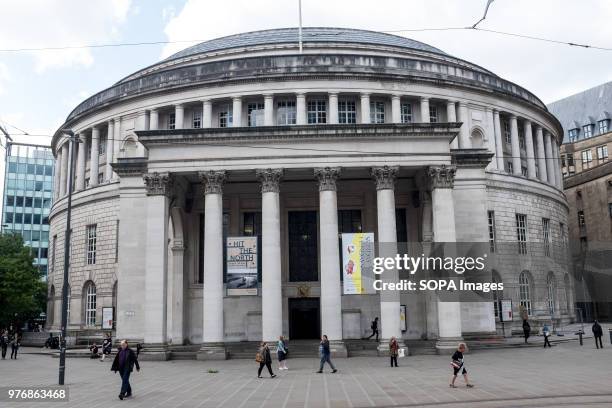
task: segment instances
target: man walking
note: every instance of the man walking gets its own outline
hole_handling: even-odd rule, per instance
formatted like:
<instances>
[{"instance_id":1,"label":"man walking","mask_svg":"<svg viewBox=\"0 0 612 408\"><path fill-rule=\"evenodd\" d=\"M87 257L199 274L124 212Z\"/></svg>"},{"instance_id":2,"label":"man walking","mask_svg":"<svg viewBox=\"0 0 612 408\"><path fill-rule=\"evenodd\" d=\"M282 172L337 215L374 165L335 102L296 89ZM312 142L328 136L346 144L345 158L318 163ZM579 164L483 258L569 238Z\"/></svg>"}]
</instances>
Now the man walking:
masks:
<instances>
[{"instance_id":1,"label":"man walking","mask_svg":"<svg viewBox=\"0 0 612 408\"><path fill-rule=\"evenodd\" d=\"M7 355L7 350L9 342L8 334L6 330L5 330L0 333L0 341L1 353L2 359L5 359L6 353Z\"/></svg>"},{"instance_id":2,"label":"man walking","mask_svg":"<svg viewBox=\"0 0 612 408\"><path fill-rule=\"evenodd\" d=\"M368 340L375 335L376 337L376 339L377 343L379 339L378 322L378 317L374 317L376 318L372 321L371 326L372 334L367 338Z\"/></svg>"},{"instance_id":3,"label":"man walking","mask_svg":"<svg viewBox=\"0 0 612 408\"><path fill-rule=\"evenodd\" d=\"M550 332L549 328L547 324L544 324L543 330L544 342L544 348L548 347L547 346L547 344L549 348L552 347L549 340Z\"/></svg>"},{"instance_id":4,"label":"man walking","mask_svg":"<svg viewBox=\"0 0 612 408\"><path fill-rule=\"evenodd\" d=\"M125 398L132 396L132 390L129 382L129 378L135 364L137 372L140 370L139 363L133 350L129 348L126 340L122 340L121 343L120 350L115 357L110 371L119 372L122 382L121 390L118 398L122 400Z\"/></svg>"},{"instance_id":5,"label":"man walking","mask_svg":"<svg viewBox=\"0 0 612 408\"><path fill-rule=\"evenodd\" d=\"M320 360L320 367L318 373L322 373L325 362L329 364L332 369L332 373L336 373L337 370L331 361L331 354L328 337L325 335L323 335L320 344L319 348Z\"/></svg>"},{"instance_id":6,"label":"man walking","mask_svg":"<svg viewBox=\"0 0 612 408\"><path fill-rule=\"evenodd\" d=\"M18 350L20 346L18 333L15 333L12 339L11 344L11 359L17 359Z\"/></svg>"},{"instance_id":7,"label":"man walking","mask_svg":"<svg viewBox=\"0 0 612 408\"><path fill-rule=\"evenodd\" d=\"M601 326L598 322L596 319L592 327L592 331L595 339L595 343L598 350L601 346L602 350L603 348L602 338L603 334L603 330Z\"/></svg>"}]
</instances>

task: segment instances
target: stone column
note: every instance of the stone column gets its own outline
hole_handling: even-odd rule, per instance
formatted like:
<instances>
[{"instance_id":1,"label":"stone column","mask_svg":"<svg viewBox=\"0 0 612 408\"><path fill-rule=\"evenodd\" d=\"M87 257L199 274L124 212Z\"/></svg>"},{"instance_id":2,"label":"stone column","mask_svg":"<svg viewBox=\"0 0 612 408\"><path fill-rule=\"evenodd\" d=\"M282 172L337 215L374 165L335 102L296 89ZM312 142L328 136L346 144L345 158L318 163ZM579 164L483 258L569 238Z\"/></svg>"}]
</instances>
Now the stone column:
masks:
<instances>
[{"instance_id":1,"label":"stone column","mask_svg":"<svg viewBox=\"0 0 612 408\"><path fill-rule=\"evenodd\" d=\"M67 192L67 185L69 153L69 141L65 141L61 148L61 165L60 182L59 191L60 189L59 197L61 198L65 196Z\"/></svg>"},{"instance_id":2,"label":"stone column","mask_svg":"<svg viewBox=\"0 0 612 408\"><path fill-rule=\"evenodd\" d=\"M544 131L544 144L545 148L546 170L548 183L552 185L556 185L556 180L553 162L553 154L552 149L551 136L548 131Z\"/></svg>"},{"instance_id":3,"label":"stone column","mask_svg":"<svg viewBox=\"0 0 612 408\"><path fill-rule=\"evenodd\" d=\"M487 169L497 169L497 162L496 157L497 153L496 146L496 140L494 126L493 110L487 106L485 107L486 123L486 127L485 144L489 150L493 153L493 157L489 164L488 163Z\"/></svg>"},{"instance_id":4,"label":"stone column","mask_svg":"<svg viewBox=\"0 0 612 408\"><path fill-rule=\"evenodd\" d=\"M306 94L301 92L296 94L296 125L303 125L307 124L306 100Z\"/></svg>"},{"instance_id":5,"label":"stone column","mask_svg":"<svg viewBox=\"0 0 612 408\"><path fill-rule=\"evenodd\" d=\"M60 192L62 164L62 148L60 147L56 149L56 156L54 168L54 181L53 192L54 200L57 201L60 196Z\"/></svg>"},{"instance_id":6,"label":"stone column","mask_svg":"<svg viewBox=\"0 0 612 408\"><path fill-rule=\"evenodd\" d=\"M279 200L279 184L283 173L283 169L262 169L256 171L256 176L260 180L262 188L262 281L262 339L273 344L283 332L283 324L282 313L283 309L282 286L281 257L280 205Z\"/></svg>"},{"instance_id":7,"label":"stone column","mask_svg":"<svg viewBox=\"0 0 612 408\"><path fill-rule=\"evenodd\" d=\"M199 172L200 178L204 185L205 203L204 246L203 250L204 258L203 309L203 344L197 358L202 360L211 359L226 359L226 354L223 343L224 339L223 300L224 295L223 274L223 216L222 193L223 184L226 178L226 171L212 171Z\"/></svg>"},{"instance_id":8,"label":"stone column","mask_svg":"<svg viewBox=\"0 0 612 408\"><path fill-rule=\"evenodd\" d=\"M121 147L122 138L121 131L121 117L114 118L114 136L115 140L113 144L113 157L115 161L119 156L120 151ZM113 179L117 179L118 175L116 171L113 171Z\"/></svg>"},{"instance_id":9,"label":"stone column","mask_svg":"<svg viewBox=\"0 0 612 408\"><path fill-rule=\"evenodd\" d=\"M462 123L459 134L459 148L464 149L471 148L469 125L469 120L467 103L461 101L459 104L459 114L458 121Z\"/></svg>"},{"instance_id":10,"label":"stone column","mask_svg":"<svg viewBox=\"0 0 612 408\"><path fill-rule=\"evenodd\" d=\"M78 136L78 140L80 140L80 143L78 143L78 148L76 169L75 188L76 191L82 191L85 187L85 178L86 164L87 144L87 140L86 136L81 132Z\"/></svg>"},{"instance_id":11,"label":"stone column","mask_svg":"<svg viewBox=\"0 0 612 408\"><path fill-rule=\"evenodd\" d=\"M435 243L449 243L454 244L456 240L453 189L455 166L431 166L428 170L432 199L432 230ZM437 307L438 311L438 322L439 338L436 345L437 349L449 349L456 348L457 342L462 339L461 324L461 302L443 301L439 298Z\"/></svg>"},{"instance_id":12,"label":"stone column","mask_svg":"<svg viewBox=\"0 0 612 408\"><path fill-rule=\"evenodd\" d=\"M433 238L432 223L432 204L430 192L427 191L428 187L422 186L423 190L420 192L422 211L422 240L423 252L425 255L429 255L431 250ZM425 291L426 319L426 331L427 339L437 339L439 333L438 326L437 303L437 297L434 291Z\"/></svg>"},{"instance_id":13,"label":"stone column","mask_svg":"<svg viewBox=\"0 0 612 408\"><path fill-rule=\"evenodd\" d=\"M561 190L563 190L563 181L561 169L560 156L560 151L559 146L556 141L554 137L552 137L551 142L553 150L553 154L554 158L553 164L555 171L555 179L557 187Z\"/></svg>"},{"instance_id":14,"label":"stone column","mask_svg":"<svg viewBox=\"0 0 612 408\"><path fill-rule=\"evenodd\" d=\"M241 127L242 125L242 99L240 96L236 96L231 100L233 100L232 113L232 127Z\"/></svg>"},{"instance_id":15,"label":"stone column","mask_svg":"<svg viewBox=\"0 0 612 408\"><path fill-rule=\"evenodd\" d=\"M211 128L212 126L212 102L209 100L204 100L203 103L202 128Z\"/></svg>"},{"instance_id":16,"label":"stone column","mask_svg":"<svg viewBox=\"0 0 612 408\"><path fill-rule=\"evenodd\" d=\"M159 128L159 113L158 109L151 109L150 112L149 126L150 130L158 130Z\"/></svg>"},{"instance_id":17,"label":"stone column","mask_svg":"<svg viewBox=\"0 0 612 408\"><path fill-rule=\"evenodd\" d=\"M113 170L111 164L114 159L114 145L115 141L114 132L114 120L108 120L108 127L106 145L106 158L105 173L104 171L105 177L105 181L110 181L112 178Z\"/></svg>"},{"instance_id":18,"label":"stone column","mask_svg":"<svg viewBox=\"0 0 612 408\"><path fill-rule=\"evenodd\" d=\"M100 132L98 127L92 127L91 144L90 169L89 186L93 187L98 185L99 163L99 152Z\"/></svg>"},{"instance_id":19,"label":"stone column","mask_svg":"<svg viewBox=\"0 0 612 408\"><path fill-rule=\"evenodd\" d=\"M543 134L542 126L536 125L536 155L538 164L539 174L539 179L544 182L547 182L548 178L547 173L546 157L544 141Z\"/></svg>"},{"instance_id":20,"label":"stone column","mask_svg":"<svg viewBox=\"0 0 612 408\"><path fill-rule=\"evenodd\" d=\"M320 277L321 295L320 299L321 307L321 334L327 335L330 341L334 343L334 354L346 357L346 349L342 342L342 307L341 303L342 295L340 282L338 230L337 188L336 183L341 171L339 167L314 168L314 174L319 183L320 227Z\"/></svg>"},{"instance_id":21,"label":"stone column","mask_svg":"<svg viewBox=\"0 0 612 408\"><path fill-rule=\"evenodd\" d=\"M400 95L394 94L391 98L392 123L401 123L401 99Z\"/></svg>"},{"instance_id":22,"label":"stone column","mask_svg":"<svg viewBox=\"0 0 612 408\"><path fill-rule=\"evenodd\" d=\"M274 98L273 94L264 94L264 126L273 126L274 124Z\"/></svg>"},{"instance_id":23,"label":"stone column","mask_svg":"<svg viewBox=\"0 0 612 408\"><path fill-rule=\"evenodd\" d=\"M373 167L371 173L376 185L377 195L377 220L378 230L379 256L384 257L395 257L397 253L397 241L394 186L399 170L398 166ZM385 290L380 292L381 330L381 341L378 350L384 353L388 348L388 341L393 335L400 341L402 336L400 324L400 291ZM396 268L390 270L386 270L378 277L384 282L398 282L399 276Z\"/></svg>"},{"instance_id":24,"label":"stone column","mask_svg":"<svg viewBox=\"0 0 612 408\"><path fill-rule=\"evenodd\" d=\"M502 171L505 169L503 147L503 143L504 143L501 132L501 127L499 111L493 108L493 124L495 136L495 142L496 154L497 166L498 170Z\"/></svg>"},{"instance_id":25,"label":"stone column","mask_svg":"<svg viewBox=\"0 0 612 408\"><path fill-rule=\"evenodd\" d=\"M175 105L175 129L184 129L184 105L182 104L179 104Z\"/></svg>"},{"instance_id":26,"label":"stone column","mask_svg":"<svg viewBox=\"0 0 612 408\"><path fill-rule=\"evenodd\" d=\"M366 124L371 123L370 112L370 94L368 93L361 93L360 97L361 113L361 122L362 124Z\"/></svg>"},{"instance_id":27,"label":"stone column","mask_svg":"<svg viewBox=\"0 0 612 408\"><path fill-rule=\"evenodd\" d=\"M447 112L447 122L452 123L457 122L456 108L455 101L448 100L446 108ZM459 136L456 136L451 143L451 149L456 149L460 146L458 140Z\"/></svg>"},{"instance_id":28,"label":"stone column","mask_svg":"<svg viewBox=\"0 0 612 408\"><path fill-rule=\"evenodd\" d=\"M183 226L178 224L182 224L182 209L179 207L174 207L170 210L173 223L173 227L175 234L170 246L172 257L172 275L168 281L171 286L168 292L169 301L168 304L168 315L170 319L170 331L169 336L173 345L182 344L184 339L184 257L185 247L183 239Z\"/></svg>"},{"instance_id":29,"label":"stone column","mask_svg":"<svg viewBox=\"0 0 612 408\"><path fill-rule=\"evenodd\" d=\"M513 173L515 175L522 175L521 163L520 148L518 132L518 127L517 118L515 115L511 115L510 117L511 137L511 141Z\"/></svg>"},{"instance_id":30,"label":"stone column","mask_svg":"<svg viewBox=\"0 0 612 408\"><path fill-rule=\"evenodd\" d=\"M66 169L66 189L65 194L68 194L71 183L74 183L74 176L75 178L74 169L74 165L71 170L70 167L71 164L70 157L77 153L73 151L75 144L70 141L68 143L67 141L68 147L68 151Z\"/></svg>"},{"instance_id":31,"label":"stone column","mask_svg":"<svg viewBox=\"0 0 612 408\"><path fill-rule=\"evenodd\" d=\"M169 203L173 189L173 176L168 173L155 173L143 174L146 191L146 233L145 242L146 248L144 288L145 292L145 321L144 340L147 345L148 353L152 351L161 359L167 359L168 353L166 348L167 340L167 291L168 241Z\"/></svg>"},{"instance_id":32,"label":"stone column","mask_svg":"<svg viewBox=\"0 0 612 408\"><path fill-rule=\"evenodd\" d=\"M429 98L425 97L421 97L420 100L420 118L421 118L420 122L423 123L429 123L430 121L429 102Z\"/></svg>"},{"instance_id":33,"label":"stone column","mask_svg":"<svg viewBox=\"0 0 612 408\"><path fill-rule=\"evenodd\" d=\"M532 126L530 120L524 120L524 132L526 153L527 169L527 174L528 178L532 179L536 179L535 155L533 141Z\"/></svg>"},{"instance_id":34,"label":"stone column","mask_svg":"<svg viewBox=\"0 0 612 408\"><path fill-rule=\"evenodd\" d=\"M329 123L332 124L338 124L338 93L336 92L329 92L328 96L329 100Z\"/></svg>"}]
</instances>

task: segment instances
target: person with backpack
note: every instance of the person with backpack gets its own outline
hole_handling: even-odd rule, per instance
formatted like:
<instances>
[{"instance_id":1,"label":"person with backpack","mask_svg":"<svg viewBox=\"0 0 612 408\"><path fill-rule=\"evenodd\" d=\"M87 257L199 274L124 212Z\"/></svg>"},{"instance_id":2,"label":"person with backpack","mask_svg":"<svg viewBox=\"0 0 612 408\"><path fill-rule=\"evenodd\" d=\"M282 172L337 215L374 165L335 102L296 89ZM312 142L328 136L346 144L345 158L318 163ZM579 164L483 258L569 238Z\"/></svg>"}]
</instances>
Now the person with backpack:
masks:
<instances>
[{"instance_id":1,"label":"person with backpack","mask_svg":"<svg viewBox=\"0 0 612 408\"><path fill-rule=\"evenodd\" d=\"M592 327L592 331L594 336L595 342L597 349L601 348L603 349L602 337L603 335L603 330L601 326L598 322L596 319Z\"/></svg>"},{"instance_id":2,"label":"person with backpack","mask_svg":"<svg viewBox=\"0 0 612 408\"><path fill-rule=\"evenodd\" d=\"M116 355L111 367L111 371L119 372L122 382L121 390L118 398L121 400L132 396L132 389L129 380L130 375L133 370L134 366L136 366L136 370L140 372L140 367L135 352L130 348L129 348L127 340L122 340L118 353Z\"/></svg>"},{"instance_id":3,"label":"person with backpack","mask_svg":"<svg viewBox=\"0 0 612 408\"><path fill-rule=\"evenodd\" d=\"M277 344L277 355L279 363L279 370L288 370L288 367L286 365L286 360L288 352L288 349L284 340L284 336L281 335Z\"/></svg>"},{"instance_id":4,"label":"person with backpack","mask_svg":"<svg viewBox=\"0 0 612 408\"><path fill-rule=\"evenodd\" d=\"M322 373L325 362L329 364L332 369L332 373L336 373L338 371L333 364L331 360L331 354L328 337L326 335L322 335L319 347L320 367L318 373Z\"/></svg>"},{"instance_id":5,"label":"person with backpack","mask_svg":"<svg viewBox=\"0 0 612 408\"><path fill-rule=\"evenodd\" d=\"M547 324L544 324L543 328L544 344L544 349L548 345L549 348L552 347L549 341L550 333L550 332L549 328Z\"/></svg>"},{"instance_id":6,"label":"person with backpack","mask_svg":"<svg viewBox=\"0 0 612 408\"><path fill-rule=\"evenodd\" d=\"M271 365L272 361L269 348L266 342L260 342L260 347L256 355L255 361L259 363L258 374L258 378L262 378L261 375L264 366L267 367L271 378L275 378L277 376L273 373Z\"/></svg>"},{"instance_id":7,"label":"person with backpack","mask_svg":"<svg viewBox=\"0 0 612 408\"><path fill-rule=\"evenodd\" d=\"M463 354L467 348L465 343L459 343L458 348L452 356L451 366L453 370L453 376L451 377L451 381L449 385L452 388L457 388L455 382L457 375L461 370L465 381L467 388L472 388L475 386L469 382L467 370L466 371Z\"/></svg>"},{"instance_id":8,"label":"person with backpack","mask_svg":"<svg viewBox=\"0 0 612 408\"><path fill-rule=\"evenodd\" d=\"M379 339L378 322L378 317L374 317L376 318L371 322L371 326L372 334L368 337L367 338L368 340L375 335L376 336L376 340L378 343Z\"/></svg>"},{"instance_id":9,"label":"person with backpack","mask_svg":"<svg viewBox=\"0 0 612 408\"><path fill-rule=\"evenodd\" d=\"M525 344L529 343L527 341L530 335L531 328L529 323L526 318L525 320L524 318L522 328L523 326L524 338Z\"/></svg>"}]
</instances>

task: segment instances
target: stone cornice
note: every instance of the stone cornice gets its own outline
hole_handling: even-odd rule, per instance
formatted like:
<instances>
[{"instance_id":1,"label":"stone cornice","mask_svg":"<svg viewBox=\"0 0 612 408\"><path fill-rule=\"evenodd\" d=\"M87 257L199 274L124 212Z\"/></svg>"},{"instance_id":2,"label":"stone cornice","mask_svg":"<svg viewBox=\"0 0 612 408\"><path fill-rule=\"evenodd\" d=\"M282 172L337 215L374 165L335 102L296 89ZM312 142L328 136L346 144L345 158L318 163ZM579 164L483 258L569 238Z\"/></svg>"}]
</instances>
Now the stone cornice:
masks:
<instances>
[{"instance_id":1,"label":"stone cornice","mask_svg":"<svg viewBox=\"0 0 612 408\"><path fill-rule=\"evenodd\" d=\"M280 181L283 175L283 169L275 169L270 168L266 169L256 169L256 175L257 179L261 182L261 189L262 193L272 192L279 193L280 189Z\"/></svg>"},{"instance_id":2,"label":"stone cornice","mask_svg":"<svg viewBox=\"0 0 612 408\"><path fill-rule=\"evenodd\" d=\"M116 162L112 163L111 162L111 166L116 173L121 177L138 176L144 174L147 170L147 158L118 158Z\"/></svg>"},{"instance_id":3,"label":"stone cornice","mask_svg":"<svg viewBox=\"0 0 612 408\"><path fill-rule=\"evenodd\" d=\"M411 138L417 139L422 138L428 139L439 138L450 141L458 134L461 123L425 123L391 124L312 125L271 126L249 127L162 130L146 131L136 131L140 143L147 147L160 144L200 143L204 144L217 143L226 143L230 141L288 141L297 140L301 141L323 139L331 140L335 139L376 138L398 138L402 139Z\"/></svg>"},{"instance_id":4,"label":"stone cornice","mask_svg":"<svg viewBox=\"0 0 612 408\"><path fill-rule=\"evenodd\" d=\"M162 195L169 197L171 196L173 191L174 179L172 174L168 173L161 173L155 172L153 173L148 173L143 175L143 179L145 184L146 190L147 196Z\"/></svg>"},{"instance_id":5,"label":"stone cornice","mask_svg":"<svg viewBox=\"0 0 612 408\"><path fill-rule=\"evenodd\" d=\"M567 177L564 177L563 180L564 189L575 187L580 185L586 183L602 178L612 179L612 161L609 161L602 164Z\"/></svg>"},{"instance_id":6,"label":"stone cornice","mask_svg":"<svg viewBox=\"0 0 612 408\"><path fill-rule=\"evenodd\" d=\"M225 171L221 170L210 170L208 171L199 172L199 178L203 184L204 190L204 194L223 194L223 185L226 179L227 175Z\"/></svg>"},{"instance_id":7,"label":"stone cornice","mask_svg":"<svg viewBox=\"0 0 612 408\"><path fill-rule=\"evenodd\" d=\"M494 154L483 148L476 149L451 149L451 156L452 164L458 167L469 168L485 168L490 162Z\"/></svg>"},{"instance_id":8,"label":"stone cornice","mask_svg":"<svg viewBox=\"0 0 612 408\"><path fill-rule=\"evenodd\" d=\"M431 166L427 168L427 174L429 178L430 188L432 190L439 188L447 188L451 189L453 188L456 169L453 165L449 166L444 165L440 166Z\"/></svg>"},{"instance_id":9,"label":"stone cornice","mask_svg":"<svg viewBox=\"0 0 612 408\"><path fill-rule=\"evenodd\" d=\"M341 167L326 167L324 168L314 168L314 176L318 179L319 185L319 191L337 191L337 186L336 182L341 172Z\"/></svg>"},{"instance_id":10,"label":"stone cornice","mask_svg":"<svg viewBox=\"0 0 612 408\"><path fill-rule=\"evenodd\" d=\"M375 181L376 186L376 190L394 189L395 182L399 171L399 166L383 166L381 167L373 167L371 170L371 174Z\"/></svg>"}]
</instances>

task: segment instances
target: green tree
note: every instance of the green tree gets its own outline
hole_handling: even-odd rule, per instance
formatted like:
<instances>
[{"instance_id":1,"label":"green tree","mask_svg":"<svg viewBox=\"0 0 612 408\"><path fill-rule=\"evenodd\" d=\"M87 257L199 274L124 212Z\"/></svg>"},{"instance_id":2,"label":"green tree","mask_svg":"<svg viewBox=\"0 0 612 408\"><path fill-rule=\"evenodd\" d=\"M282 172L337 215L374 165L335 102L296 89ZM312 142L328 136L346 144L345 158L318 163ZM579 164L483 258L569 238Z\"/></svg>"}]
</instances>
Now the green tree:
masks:
<instances>
[{"instance_id":1,"label":"green tree","mask_svg":"<svg viewBox=\"0 0 612 408\"><path fill-rule=\"evenodd\" d=\"M0 238L0 327L5 327L12 323L18 327L26 321L37 316L45 309L46 299L46 285L41 279L41 274L34 264L34 258L30 248L24 245L21 235L10 233L1 233Z\"/></svg>"}]
</instances>

